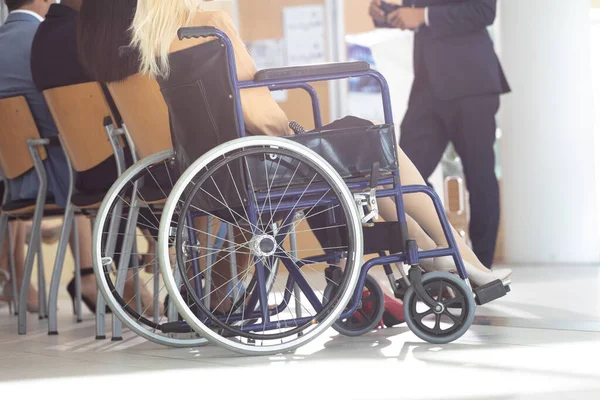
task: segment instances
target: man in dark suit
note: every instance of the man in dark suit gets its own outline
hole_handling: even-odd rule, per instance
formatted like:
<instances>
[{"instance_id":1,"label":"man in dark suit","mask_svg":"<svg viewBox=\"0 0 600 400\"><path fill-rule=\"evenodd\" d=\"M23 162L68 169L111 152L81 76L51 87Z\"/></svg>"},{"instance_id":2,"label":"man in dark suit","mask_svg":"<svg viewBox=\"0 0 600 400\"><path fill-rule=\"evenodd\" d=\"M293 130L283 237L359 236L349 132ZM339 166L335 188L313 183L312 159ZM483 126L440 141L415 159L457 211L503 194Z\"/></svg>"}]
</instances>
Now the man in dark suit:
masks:
<instances>
[{"instance_id":1,"label":"man in dark suit","mask_svg":"<svg viewBox=\"0 0 600 400\"><path fill-rule=\"evenodd\" d=\"M370 12L377 26L385 26L415 31L414 46L414 80L407 112L401 126L400 146L426 179L433 173L449 143L453 144L462 161L467 185L470 195L470 235L474 251L484 265L491 267L495 250L500 214L498 181L495 172L495 157L494 148L496 129L495 116L499 107L499 97L510 90L496 54L487 27L493 24L496 14L497 0L405 0L401 6L394 9L380 0L372 0Z\"/></svg>"}]
</instances>

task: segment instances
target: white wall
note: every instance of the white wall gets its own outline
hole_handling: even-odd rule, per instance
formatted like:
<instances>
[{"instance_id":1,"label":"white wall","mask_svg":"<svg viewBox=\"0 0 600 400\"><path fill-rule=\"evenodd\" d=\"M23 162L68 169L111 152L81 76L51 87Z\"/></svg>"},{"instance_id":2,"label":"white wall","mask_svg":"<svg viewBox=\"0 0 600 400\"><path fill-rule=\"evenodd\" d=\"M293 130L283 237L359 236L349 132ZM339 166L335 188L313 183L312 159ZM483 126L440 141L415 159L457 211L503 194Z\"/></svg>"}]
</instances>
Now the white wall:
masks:
<instances>
[{"instance_id":1,"label":"white wall","mask_svg":"<svg viewBox=\"0 0 600 400\"><path fill-rule=\"evenodd\" d=\"M503 178L503 208L505 256L509 263L558 264L593 263L600 262L598 230L598 204L596 198L595 179L592 79L590 51L590 6L588 1L570 1L567 8L563 0L538 0L516 1L500 1L500 27L501 58L514 93L503 97L500 122L503 132L501 151Z\"/></svg>"},{"instance_id":2,"label":"white wall","mask_svg":"<svg viewBox=\"0 0 600 400\"><path fill-rule=\"evenodd\" d=\"M3 1L0 1L0 25L4 22L8 13L8 11Z\"/></svg>"}]
</instances>

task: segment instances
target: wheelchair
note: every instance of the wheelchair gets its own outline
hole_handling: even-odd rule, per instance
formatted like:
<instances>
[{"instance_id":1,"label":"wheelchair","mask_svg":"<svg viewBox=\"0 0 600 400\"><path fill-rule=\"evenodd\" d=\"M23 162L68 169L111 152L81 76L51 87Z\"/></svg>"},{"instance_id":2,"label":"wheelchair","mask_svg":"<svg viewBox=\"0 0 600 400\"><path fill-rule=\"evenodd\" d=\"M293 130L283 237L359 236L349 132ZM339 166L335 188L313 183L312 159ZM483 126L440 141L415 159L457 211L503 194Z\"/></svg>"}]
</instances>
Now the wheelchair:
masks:
<instances>
[{"instance_id":1,"label":"wheelchair","mask_svg":"<svg viewBox=\"0 0 600 400\"><path fill-rule=\"evenodd\" d=\"M193 128L184 133L173 130L175 152L157 156L157 161L165 163L178 179L170 179L152 216L157 239L158 264L168 299L167 319L161 323L132 318L133 310L118 302L106 301L123 323L156 342L175 346L200 345L209 342L240 354L275 354L291 351L310 342L331 327L346 335L359 336L376 328L383 312L383 294L377 282L367 274L371 268L382 265L397 298L402 298L407 325L422 340L439 345L461 338L474 321L475 307L503 296L511 289L499 280L472 290L441 201L434 191L427 186L401 186L389 92L385 78L366 63L358 62L261 70L252 81L238 82L231 42L223 32L211 27L180 28L178 38L213 37L217 39L201 46L203 64L196 67L213 82L222 82L222 90L211 92L210 102L220 104L220 117L230 112L227 126L219 126L215 140L198 140L211 109L205 91L187 91L187 102L170 105L171 126L179 126L181 116ZM239 91L263 86L273 90L304 89L311 97L316 130L285 137L246 136ZM385 119L383 125L332 130L322 129L318 95L310 83L363 76L374 78L381 87ZM433 201L449 247L422 252L408 234L402 195L424 193ZM95 235L95 259L101 266L112 263L107 239L101 238L111 220L109 210L142 194L149 179L134 183L135 187L125 189L141 170L133 167L117 182L102 207ZM418 263L420 259L452 256L459 275L440 272L423 273ZM377 199L391 198L396 206L397 222L378 222ZM110 296L106 279L99 278L102 294ZM116 275L124 276L127 268L120 264ZM363 263L365 253L374 257ZM189 335L173 341L173 335ZM162 90L166 100L172 93ZM99 267L96 274L107 276ZM125 243L131 249L134 240ZM182 86L174 90L189 90Z\"/></svg>"}]
</instances>

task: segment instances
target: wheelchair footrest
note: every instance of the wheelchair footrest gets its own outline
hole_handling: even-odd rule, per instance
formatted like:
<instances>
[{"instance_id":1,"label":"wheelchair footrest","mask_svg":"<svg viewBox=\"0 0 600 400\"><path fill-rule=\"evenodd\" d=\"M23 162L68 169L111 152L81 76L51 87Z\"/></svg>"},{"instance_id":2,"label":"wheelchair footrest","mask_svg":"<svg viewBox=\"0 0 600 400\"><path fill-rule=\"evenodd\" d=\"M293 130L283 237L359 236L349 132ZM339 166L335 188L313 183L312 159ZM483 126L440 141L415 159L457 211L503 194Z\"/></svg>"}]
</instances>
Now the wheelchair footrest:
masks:
<instances>
[{"instance_id":1,"label":"wheelchair footrest","mask_svg":"<svg viewBox=\"0 0 600 400\"><path fill-rule=\"evenodd\" d=\"M510 290L506 285L505 287L501 280L495 280L483 286L474 289L476 304L479 305L483 305L506 295Z\"/></svg>"},{"instance_id":2,"label":"wheelchair footrest","mask_svg":"<svg viewBox=\"0 0 600 400\"><path fill-rule=\"evenodd\" d=\"M162 324L161 325L161 331L166 334L173 333L189 333L193 332L193 331L186 322L176 321L178 322L170 322Z\"/></svg>"}]
</instances>

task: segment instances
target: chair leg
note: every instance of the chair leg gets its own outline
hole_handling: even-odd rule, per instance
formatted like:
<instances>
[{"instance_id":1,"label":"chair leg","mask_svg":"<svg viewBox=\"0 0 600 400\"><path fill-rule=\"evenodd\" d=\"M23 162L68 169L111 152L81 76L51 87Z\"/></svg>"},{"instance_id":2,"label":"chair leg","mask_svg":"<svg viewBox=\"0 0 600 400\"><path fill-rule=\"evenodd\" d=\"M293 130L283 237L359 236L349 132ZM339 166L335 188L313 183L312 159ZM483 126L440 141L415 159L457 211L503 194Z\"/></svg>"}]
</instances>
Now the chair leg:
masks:
<instances>
[{"instance_id":1,"label":"chair leg","mask_svg":"<svg viewBox=\"0 0 600 400\"><path fill-rule=\"evenodd\" d=\"M236 252L232 251L229 256L230 264L230 271L232 279L231 285L233 285L232 296L233 294L234 303L237 303L241 296L240 286L240 282L238 278L238 272L237 265ZM235 238L234 233L233 226L226 223L226 233L224 237L230 241L230 243L235 243ZM224 226L225 223L221 222Z\"/></svg>"},{"instance_id":2,"label":"chair leg","mask_svg":"<svg viewBox=\"0 0 600 400\"><path fill-rule=\"evenodd\" d=\"M205 306L210 310L210 304L212 288L212 268L217 257L213 254L215 250L213 246L214 242L213 235L212 237L214 218L209 215L207 224L208 228L207 230L210 234L207 235L206 240L206 246L208 255L205 268L204 279L204 289L203 293ZM194 275L198 274L202 271L193 271ZM201 245L203 243L198 243Z\"/></svg>"},{"instance_id":3,"label":"chair leg","mask_svg":"<svg viewBox=\"0 0 600 400\"><path fill-rule=\"evenodd\" d=\"M137 241L138 240L134 239L133 247L133 251L131 257L133 267L134 275L134 291L136 311L141 315L144 311L143 308L140 289L140 270L138 254Z\"/></svg>"},{"instance_id":4,"label":"chair leg","mask_svg":"<svg viewBox=\"0 0 600 400\"><path fill-rule=\"evenodd\" d=\"M40 234L41 222L43 215L44 201L42 197L42 201L38 201L34 215L31 231L31 237L27 252L23 277L20 294L18 318L18 335L24 335L27 331L27 301L35 257L40 239Z\"/></svg>"},{"instance_id":5,"label":"chair leg","mask_svg":"<svg viewBox=\"0 0 600 400\"><path fill-rule=\"evenodd\" d=\"M57 253L53 269L49 292L48 317L49 321L48 332L49 335L58 335L57 322L57 307L58 295L63 267L73 221L74 213L73 208L68 204L65 214L63 226L61 232Z\"/></svg>"},{"instance_id":6,"label":"chair leg","mask_svg":"<svg viewBox=\"0 0 600 400\"><path fill-rule=\"evenodd\" d=\"M74 252L75 271L74 275L75 289L75 308L77 321L78 323L82 322L82 302L81 279L81 269L79 244L78 225L77 218L73 218L73 232Z\"/></svg>"},{"instance_id":7,"label":"chair leg","mask_svg":"<svg viewBox=\"0 0 600 400\"><path fill-rule=\"evenodd\" d=\"M296 318L302 318L302 312L301 293L300 288L297 283L294 283L294 287L293 289L295 300L295 306ZM290 242L291 254L294 258L298 259L297 244L297 240L295 227L293 224L290 230ZM271 271L272 275L275 271Z\"/></svg>"},{"instance_id":8,"label":"chair leg","mask_svg":"<svg viewBox=\"0 0 600 400\"><path fill-rule=\"evenodd\" d=\"M158 323L161 317L159 312L160 304L160 274L158 262L158 246L156 243L155 247L154 258L154 270L153 293L153 310L154 310L153 314L154 322Z\"/></svg>"},{"instance_id":9,"label":"chair leg","mask_svg":"<svg viewBox=\"0 0 600 400\"><path fill-rule=\"evenodd\" d=\"M104 298L99 290L96 301L96 312L95 316L96 332L96 340L102 340L106 339L106 306ZM111 243L109 242L116 240L116 235L109 233L107 242ZM96 222L95 218L92 222L92 226L94 226ZM98 266L103 272L104 266ZM113 218L113 226L114 224L115 218Z\"/></svg>"},{"instance_id":10,"label":"chair leg","mask_svg":"<svg viewBox=\"0 0 600 400\"><path fill-rule=\"evenodd\" d=\"M6 234L9 238L10 236L9 225L8 215L3 213L0 218L0 244L3 244ZM0 246L0 258L1 258L4 247L5 246ZM9 253L11 253L11 248L9 245L8 248Z\"/></svg>"},{"instance_id":11,"label":"chair leg","mask_svg":"<svg viewBox=\"0 0 600 400\"><path fill-rule=\"evenodd\" d=\"M122 297L124 292L125 283L134 246L134 239L136 236L136 227L137 217L139 210L137 207L130 207L127 221L125 231L117 273L116 285L115 286L118 294ZM113 323L113 336L111 340L116 341L122 340L122 323L118 317L113 313L112 319Z\"/></svg>"},{"instance_id":12,"label":"chair leg","mask_svg":"<svg viewBox=\"0 0 600 400\"><path fill-rule=\"evenodd\" d=\"M115 211L111 218L111 220L107 234L107 249L106 256L112 258L114 255L114 250L118 233L119 220L121 216L122 204L120 201L115 207ZM102 340L106 339L106 302L100 291L98 291L96 306L96 340ZM99 266L101 270L100 273L104 273L106 266L104 265Z\"/></svg>"},{"instance_id":13,"label":"chair leg","mask_svg":"<svg viewBox=\"0 0 600 400\"><path fill-rule=\"evenodd\" d=\"M4 214L2 217L3 220L0 223L0 230L2 234L7 233L7 237L9 253L8 254L10 273L13 297L14 309L14 315L18 315L18 290L15 260L14 258L14 254L12 250L12 237L9 229L8 218L6 218L6 223L4 223Z\"/></svg>"},{"instance_id":14,"label":"chair leg","mask_svg":"<svg viewBox=\"0 0 600 400\"><path fill-rule=\"evenodd\" d=\"M38 293L39 315L40 320L47 318L47 309L46 284L44 263L42 249L42 244L41 239L38 244L37 258L38 280Z\"/></svg>"},{"instance_id":15,"label":"chair leg","mask_svg":"<svg viewBox=\"0 0 600 400\"><path fill-rule=\"evenodd\" d=\"M98 292L97 300L96 305L96 339L101 340L106 339L106 306L104 298L100 292Z\"/></svg>"},{"instance_id":16,"label":"chair leg","mask_svg":"<svg viewBox=\"0 0 600 400\"><path fill-rule=\"evenodd\" d=\"M169 322L174 322L178 320L178 312L174 302L171 298L168 305L168 309L167 313ZM174 270L174 277L177 288L181 288L182 282L180 271L178 267L176 266Z\"/></svg>"}]
</instances>

